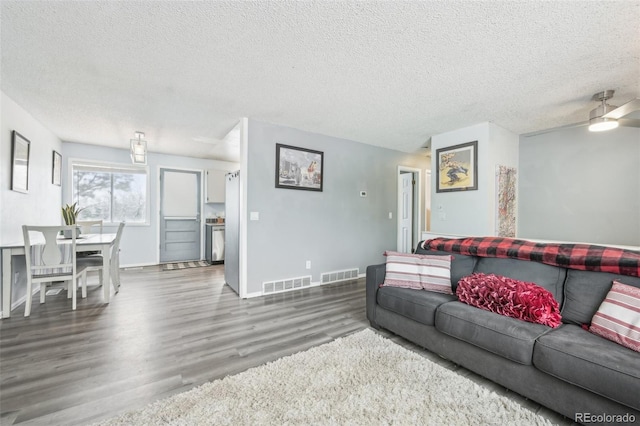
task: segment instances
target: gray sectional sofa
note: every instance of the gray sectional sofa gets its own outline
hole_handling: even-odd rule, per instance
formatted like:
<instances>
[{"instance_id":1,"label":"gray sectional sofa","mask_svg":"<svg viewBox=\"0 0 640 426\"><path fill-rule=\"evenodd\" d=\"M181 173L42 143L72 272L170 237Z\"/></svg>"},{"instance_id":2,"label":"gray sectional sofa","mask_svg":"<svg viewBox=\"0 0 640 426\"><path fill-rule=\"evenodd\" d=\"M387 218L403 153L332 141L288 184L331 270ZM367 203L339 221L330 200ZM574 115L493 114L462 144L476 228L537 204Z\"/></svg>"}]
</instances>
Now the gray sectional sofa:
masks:
<instances>
[{"instance_id":1,"label":"gray sectional sofa","mask_svg":"<svg viewBox=\"0 0 640 426\"><path fill-rule=\"evenodd\" d=\"M588 324L608 292L614 280L640 288L640 278L600 272L581 271L521 260L470 256L454 254L451 267L452 295L412 289L384 286L385 264L368 266L366 277L366 307L368 320L373 327L386 329L580 423L591 424L617 424L620 420L633 421L629 424L640 424L640 353L624 347L586 331L581 325ZM458 279L474 272L492 273L538 284L551 292L561 306L563 324L556 329L503 316L476 308L458 301L455 295ZM452 253L423 250L419 244L416 254L444 255Z\"/></svg>"}]
</instances>

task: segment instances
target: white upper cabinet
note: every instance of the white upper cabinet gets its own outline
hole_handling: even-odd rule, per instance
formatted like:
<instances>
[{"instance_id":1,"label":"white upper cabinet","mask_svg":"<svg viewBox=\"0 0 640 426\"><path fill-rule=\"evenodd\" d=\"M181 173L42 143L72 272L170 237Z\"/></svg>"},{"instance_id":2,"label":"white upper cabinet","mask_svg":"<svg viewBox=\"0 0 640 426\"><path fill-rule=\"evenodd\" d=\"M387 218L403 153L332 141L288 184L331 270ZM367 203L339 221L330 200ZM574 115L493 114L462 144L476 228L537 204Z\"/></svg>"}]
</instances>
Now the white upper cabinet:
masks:
<instances>
[{"instance_id":1,"label":"white upper cabinet","mask_svg":"<svg viewBox=\"0 0 640 426\"><path fill-rule=\"evenodd\" d=\"M225 182L227 171L219 170L206 170L206 196L205 203L225 203Z\"/></svg>"}]
</instances>

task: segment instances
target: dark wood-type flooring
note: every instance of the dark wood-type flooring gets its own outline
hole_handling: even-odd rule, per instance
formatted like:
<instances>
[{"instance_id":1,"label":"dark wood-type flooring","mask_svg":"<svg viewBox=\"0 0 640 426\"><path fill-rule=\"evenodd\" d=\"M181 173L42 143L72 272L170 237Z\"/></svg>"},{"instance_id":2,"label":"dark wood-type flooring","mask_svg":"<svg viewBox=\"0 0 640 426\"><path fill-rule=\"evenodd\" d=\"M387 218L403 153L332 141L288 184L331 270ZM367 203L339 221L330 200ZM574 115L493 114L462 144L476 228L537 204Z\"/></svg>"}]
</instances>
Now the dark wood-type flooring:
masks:
<instances>
[{"instance_id":1,"label":"dark wood-type flooring","mask_svg":"<svg viewBox=\"0 0 640 426\"><path fill-rule=\"evenodd\" d=\"M65 291L49 297L43 306L35 296L30 319L23 317L23 305L14 310L11 318L0 321L0 424L5 425L73 425L86 424L121 413L213 380L325 343L368 327L365 312L365 286L364 279L250 299L241 300L224 282L223 265L163 272L159 266L121 272L122 290L112 298L109 305L102 304L102 288L90 287L87 299L78 299L77 311L72 312ZM505 395L560 424L572 424L568 420L396 336L380 332L398 343Z\"/></svg>"}]
</instances>

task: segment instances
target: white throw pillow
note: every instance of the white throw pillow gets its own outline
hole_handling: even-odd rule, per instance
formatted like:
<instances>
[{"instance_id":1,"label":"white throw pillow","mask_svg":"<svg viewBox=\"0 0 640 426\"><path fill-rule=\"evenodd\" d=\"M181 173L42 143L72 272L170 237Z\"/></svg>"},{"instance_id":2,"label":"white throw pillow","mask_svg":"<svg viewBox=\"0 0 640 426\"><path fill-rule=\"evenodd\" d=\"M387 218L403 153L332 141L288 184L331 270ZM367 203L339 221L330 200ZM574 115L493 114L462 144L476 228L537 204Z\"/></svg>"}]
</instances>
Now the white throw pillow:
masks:
<instances>
[{"instance_id":1,"label":"white throw pillow","mask_svg":"<svg viewBox=\"0 0 640 426\"><path fill-rule=\"evenodd\" d=\"M452 294L450 272L452 255L425 255L401 253L390 251L386 251L386 275L383 285L431 291L448 294Z\"/></svg>"},{"instance_id":2,"label":"white throw pillow","mask_svg":"<svg viewBox=\"0 0 640 426\"><path fill-rule=\"evenodd\" d=\"M617 281L613 281L613 285L606 297L593 317L589 331L600 336L636 351L640 352L640 288L635 287L621 283Z\"/></svg>"}]
</instances>

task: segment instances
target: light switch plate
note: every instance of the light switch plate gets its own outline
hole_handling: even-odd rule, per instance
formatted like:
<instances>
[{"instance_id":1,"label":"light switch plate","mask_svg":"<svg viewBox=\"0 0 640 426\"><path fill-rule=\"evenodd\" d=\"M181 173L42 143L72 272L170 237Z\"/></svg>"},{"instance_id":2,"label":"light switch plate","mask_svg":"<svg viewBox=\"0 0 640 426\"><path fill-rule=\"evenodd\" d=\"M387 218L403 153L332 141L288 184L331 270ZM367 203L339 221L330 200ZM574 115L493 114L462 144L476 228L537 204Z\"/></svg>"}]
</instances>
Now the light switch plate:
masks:
<instances>
[{"instance_id":1,"label":"light switch plate","mask_svg":"<svg viewBox=\"0 0 640 426\"><path fill-rule=\"evenodd\" d=\"M250 212L250 220L253 221L258 221L259 219L259 212Z\"/></svg>"}]
</instances>

